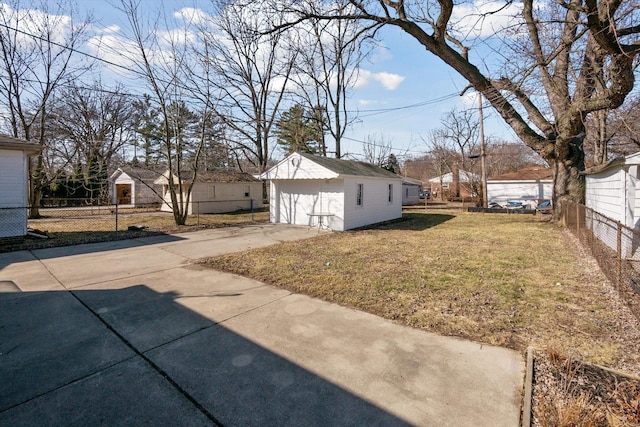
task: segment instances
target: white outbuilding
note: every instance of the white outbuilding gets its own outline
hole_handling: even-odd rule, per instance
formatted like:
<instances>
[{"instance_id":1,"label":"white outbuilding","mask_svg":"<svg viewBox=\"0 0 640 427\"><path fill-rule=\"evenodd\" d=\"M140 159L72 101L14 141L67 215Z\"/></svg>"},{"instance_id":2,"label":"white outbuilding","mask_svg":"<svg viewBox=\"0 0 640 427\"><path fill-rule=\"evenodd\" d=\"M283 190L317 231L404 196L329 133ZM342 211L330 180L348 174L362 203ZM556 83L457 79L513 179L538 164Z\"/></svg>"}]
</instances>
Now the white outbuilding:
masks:
<instances>
[{"instance_id":1,"label":"white outbuilding","mask_svg":"<svg viewBox=\"0 0 640 427\"><path fill-rule=\"evenodd\" d=\"M194 183L192 172L182 179L183 189L182 200L186 200L186 190L188 185L193 182L189 206L187 206L188 214L224 213L251 209L262 208L262 182L249 174L237 171L221 170L217 171L198 172ZM172 203L169 188L169 172L167 171L154 181L162 187L163 201L161 211L172 212ZM178 179L174 174L174 182L177 188Z\"/></svg>"},{"instance_id":2,"label":"white outbuilding","mask_svg":"<svg viewBox=\"0 0 640 427\"><path fill-rule=\"evenodd\" d=\"M325 227L335 231L342 231L402 217L402 177L372 164L361 162L316 156L304 153L293 153L260 176L270 181L270 222Z\"/></svg>"},{"instance_id":3,"label":"white outbuilding","mask_svg":"<svg viewBox=\"0 0 640 427\"><path fill-rule=\"evenodd\" d=\"M603 165L588 169L584 172L585 178L585 202L586 206L601 214L621 223L629 228L640 229L640 185L638 181L640 177L640 152L619 159L613 160Z\"/></svg>"},{"instance_id":4,"label":"white outbuilding","mask_svg":"<svg viewBox=\"0 0 640 427\"><path fill-rule=\"evenodd\" d=\"M497 203L501 205L505 205L509 202L518 202L533 209L540 203L545 200L551 200L553 193L553 174L552 170L543 166L534 166L493 177L487 180L487 199L488 203Z\"/></svg>"},{"instance_id":5,"label":"white outbuilding","mask_svg":"<svg viewBox=\"0 0 640 427\"><path fill-rule=\"evenodd\" d=\"M41 151L41 145L3 135L0 135L0 238L25 236L27 232L28 191L29 183L29 158Z\"/></svg>"},{"instance_id":6,"label":"white outbuilding","mask_svg":"<svg viewBox=\"0 0 640 427\"><path fill-rule=\"evenodd\" d=\"M420 198L420 193L422 186L422 182L418 180L406 177L403 177L402 188L402 202L403 206L417 205L421 203Z\"/></svg>"},{"instance_id":7,"label":"white outbuilding","mask_svg":"<svg viewBox=\"0 0 640 427\"><path fill-rule=\"evenodd\" d=\"M159 177L160 173L153 170L143 168L121 167L116 170L110 177L110 186L111 202L115 204L126 205L136 207L155 205L160 205L163 200L161 196L162 192L162 185L153 182Z\"/></svg>"}]
</instances>

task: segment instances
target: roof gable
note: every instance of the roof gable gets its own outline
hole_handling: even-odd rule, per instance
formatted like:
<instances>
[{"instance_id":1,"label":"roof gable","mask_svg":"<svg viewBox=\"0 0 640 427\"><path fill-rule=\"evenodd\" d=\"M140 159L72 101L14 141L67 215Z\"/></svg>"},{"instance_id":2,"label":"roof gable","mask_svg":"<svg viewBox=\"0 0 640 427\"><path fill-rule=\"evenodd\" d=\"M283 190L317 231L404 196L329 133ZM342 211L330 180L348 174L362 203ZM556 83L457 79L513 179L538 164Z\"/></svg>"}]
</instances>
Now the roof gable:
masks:
<instances>
[{"instance_id":1,"label":"roof gable","mask_svg":"<svg viewBox=\"0 0 640 427\"><path fill-rule=\"evenodd\" d=\"M42 146L40 144L0 134L0 149L18 150L30 154L37 154L42 150Z\"/></svg>"},{"instance_id":2,"label":"roof gable","mask_svg":"<svg viewBox=\"0 0 640 427\"><path fill-rule=\"evenodd\" d=\"M198 183L246 183L259 182L259 180L247 173L230 170L220 170L216 171L197 172L195 182ZM155 180L155 184L166 184L168 181L169 172L167 169L160 177ZM182 172L183 177L182 182L185 183L193 181L194 172L192 171ZM174 173L174 179L177 183L177 177Z\"/></svg>"},{"instance_id":3,"label":"roof gable","mask_svg":"<svg viewBox=\"0 0 640 427\"><path fill-rule=\"evenodd\" d=\"M293 153L260 176L263 178L272 180L283 179L331 179L339 177L352 176L393 179L401 180L402 177L379 167L368 163L356 161L331 158L304 153Z\"/></svg>"}]
</instances>

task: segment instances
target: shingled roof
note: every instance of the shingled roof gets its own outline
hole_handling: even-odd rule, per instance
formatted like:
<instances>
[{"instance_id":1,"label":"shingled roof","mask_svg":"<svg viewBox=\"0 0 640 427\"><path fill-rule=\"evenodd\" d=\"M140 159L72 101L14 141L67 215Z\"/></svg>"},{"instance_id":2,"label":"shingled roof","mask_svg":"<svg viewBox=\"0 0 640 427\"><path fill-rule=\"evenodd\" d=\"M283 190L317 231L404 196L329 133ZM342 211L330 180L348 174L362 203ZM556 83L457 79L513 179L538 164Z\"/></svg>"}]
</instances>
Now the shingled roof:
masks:
<instances>
[{"instance_id":1,"label":"shingled roof","mask_svg":"<svg viewBox=\"0 0 640 427\"><path fill-rule=\"evenodd\" d=\"M553 180L553 174L551 169L540 166L534 166L526 168L513 172L507 173L497 176L489 178L490 181L526 181L549 180Z\"/></svg>"},{"instance_id":2,"label":"shingled roof","mask_svg":"<svg viewBox=\"0 0 640 427\"><path fill-rule=\"evenodd\" d=\"M11 137L7 135L0 134L0 149L8 149L21 150L26 152L35 154L42 150L42 146L39 144L24 140Z\"/></svg>"},{"instance_id":3,"label":"shingled roof","mask_svg":"<svg viewBox=\"0 0 640 427\"><path fill-rule=\"evenodd\" d=\"M396 174L380 167L372 164L358 161L338 159L304 153L298 153L299 155L308 159L340 175L364 176L373 177L393 178L398 179L403 178Z\"/></svg>"}]
</instances>

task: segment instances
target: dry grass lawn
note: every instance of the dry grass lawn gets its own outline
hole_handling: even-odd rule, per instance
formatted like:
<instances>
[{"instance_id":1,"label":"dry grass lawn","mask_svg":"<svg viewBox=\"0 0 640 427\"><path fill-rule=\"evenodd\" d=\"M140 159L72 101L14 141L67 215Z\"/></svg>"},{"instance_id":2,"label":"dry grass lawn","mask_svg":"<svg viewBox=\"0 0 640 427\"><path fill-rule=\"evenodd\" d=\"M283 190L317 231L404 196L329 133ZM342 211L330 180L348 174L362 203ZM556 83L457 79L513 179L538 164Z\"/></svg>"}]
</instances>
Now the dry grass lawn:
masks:
<instances>
[{"instance_id":1,"label":"dry grass lawn","mask_svg":"<svg viewBox=\"0 0 640 427\"><path fill-rule=\"evenodd\" d=\"M120 210L119 214L116 233L116 219L110 208L101 207L93 209L43 209L43 218L35 220L29 220L28 224L30 228L45 232L49 239L40 239L35 237L0 239L0 252L28 249L35 249L134 238L157 234L176 233L194 231L199 229L225 227L268 222L270 213L265 209L254 212L253 217L251 212L243 211L221 214L204 214L189 216L185 225L177 226L171 213L151 211ZM128 227L133 225L145 227L144 231L129 231Z\"/></svg>"},{"instance_id":2,"label":"dry grass lawn","mask_svg":"<svg viewBox=\"0 0 640 427\"><path fill-rule=\"evenodd\" d=\"M625 370L636 374L640 373L640 329L638 320L631 314L591 258L584 257L571 235L548 222L531 215L474 214L443 210L439 211L405 213L402 221L368 229L320 235L315 238L206 260L208 266L246 276L297 292L369 312L408 325L441 334L461 337L523 351L529 345L564 353L577 350L585 360Z\"/></svg>"}]
</instances>

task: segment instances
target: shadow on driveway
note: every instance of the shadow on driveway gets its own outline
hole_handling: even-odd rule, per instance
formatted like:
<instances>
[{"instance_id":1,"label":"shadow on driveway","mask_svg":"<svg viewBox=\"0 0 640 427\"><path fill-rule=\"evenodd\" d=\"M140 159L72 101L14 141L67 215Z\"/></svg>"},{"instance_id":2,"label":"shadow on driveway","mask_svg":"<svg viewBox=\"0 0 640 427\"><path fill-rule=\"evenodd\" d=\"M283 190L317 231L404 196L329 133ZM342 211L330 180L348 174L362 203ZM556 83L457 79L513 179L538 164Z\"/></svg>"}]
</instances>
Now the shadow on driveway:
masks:
<instances>
[{"instance_id":1,"label":"shadow on driveway","mask_svg":"<svg viewBox=\"0 0 640 427\"><path fill-rule=\"evenodd\" d=\"M0 293L0 379L0 425L134 425L145 424L216 425L409 425L404 421L361 398L177 303L174 292L159 293L142 284L118 290L92 290L26 293L11 291ZM218 294L222 298L235 298L243 293Z\"/></svg>"}]
</instances>

